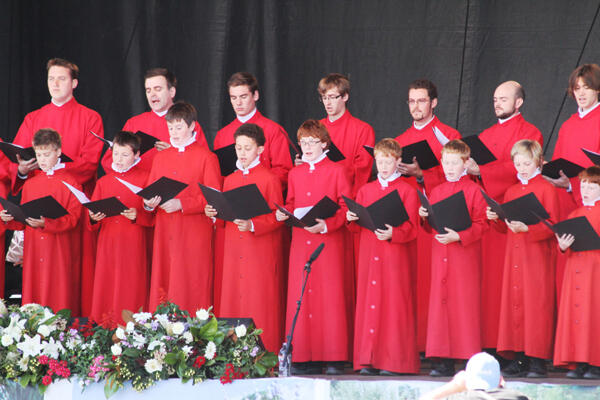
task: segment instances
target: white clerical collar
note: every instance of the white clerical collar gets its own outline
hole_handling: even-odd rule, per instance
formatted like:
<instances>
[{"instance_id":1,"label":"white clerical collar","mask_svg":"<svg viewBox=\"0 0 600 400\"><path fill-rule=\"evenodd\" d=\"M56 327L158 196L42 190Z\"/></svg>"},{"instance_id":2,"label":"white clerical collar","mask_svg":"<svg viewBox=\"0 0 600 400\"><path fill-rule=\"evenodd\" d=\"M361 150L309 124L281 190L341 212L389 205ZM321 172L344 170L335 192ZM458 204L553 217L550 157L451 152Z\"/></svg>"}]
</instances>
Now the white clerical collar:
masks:
<instances>
[{"instance_id":1,"label":"white clerical collar","mask_svg":"<svg viewBox=\"0 0 600 400\"><path fill-rule=\"evenodd\" d=\"M313 161L310 161L306 159L304 155L302 157L302 161L309 164L310 168L308 169L311 171L315 169L315 165L327 157L327 154L329 150L325 150L318 158Z\"/></svg>"},{"instance_id":2,"label":"white clerical collar","mask_svg":"<svg viewBox=\"0 0 600 400\"><path fill-rule=\"evenodd\" d=\"M592 207L596 205L594 204L600 200L600 197L598 197L591 202L587 202L582 199L582 202L584 206Z\"/></svg>"},{"instance_id":3,"label":"white clerical collar","mask_svg":"<svg viewBox=\"0 0 600 400\"><path fill-rule=\"evenodd\" d=\"M152 110L156 115L160 117L164 117L167 113L168 111L168 107L167 109L161 112L159 112Z\"/></svg>"},{"instance_id":4,"label":"white clerical collar","mask_svg":"<svg viewBox=\"0 0 600 400\"><path fill-rule=\"evenodd\" d=\"M533 174L529 179L523 179L517 172L517 177L521 182L523 185L527 185L529 181L536 177L537 175L541 174L541 169L538 167Z\"/></svg>"},{"instance_id":5,"label":"white clerical collar","mask_svg":"<svg viewBox=\"0 0 600 400\"><path fill-rule=\"evenodd\" d=\"M65 168L65 164L60 162L60 158L59 158L56 164L49 170L45 172L48 175L54 175L55 171Z\"/></svg>"},{"instance_id":6,"label":"white clerical collar","mask_svg":"<svg viewBox=\"0 0 600 400\"><path fill-rule=\"evenodd\" d=\"M518 112L505 119L498 119L498 123L503 124L508 121L521 114Z\"/></svg>"},{"instance_id":7,"label":"white clerical collar","mask_svg":"<svg viewBox=\"0 0 600 400\"><path fill-rule=\"evenodd\" d=\"M118 169L113 161L111 167L113 170L114 171L118 173L124 173L130 170L131 169L141 161L141 158L139 157L135 159L135 160L130 166L122 170Z\"/></svg>"},{"instance_id":8,"label":"white clerical collar","mask_svg":"<svg viewBox=\"0 0 600 400\"><path fill-rule=\"evenodd\" d=\"M244 168L239 160L239 158L236 162L236 167L240 170L242 171L243 175L247 175L251 169L255 167L260 164L260 156L257 156L248 166L247 168Z\"/></svg>"},{"instance_id":9,"label":"white clerical collar","mask_svg":"<svg viewBox=\"0 0 600 400\"><path fill-rule=\"evenodd\" d=\"M237 118L241 123L245 123L251 119L256 113L257 112L257 108L255 107L250 113L244 116L237 116Z\"/></svg>"},{"instance_id":10,"label":"white clerical collar","mask_svg":"<svg viewBox=\"0 0 600 400\"><path fill-rule=\"evenodd\" d=\"M51 103L58 107L61 107L66 104L70 102L73 97L71 96L68 100L60 104L57 102L56 102L54 98L51 98Z\"/></svg>"},{"instance_id":11,"label":"white clerical collar","mask_svg":"<svg viewBox=\"0 0 600 400\"><path fill-rule=\"evenodd\" d=\"M186 142L179 146L174 144L170 138L170 144L180 152L184 152L186 147L195 142L196 138L196 132L193 132L193 133L192 137L187 140Z\"/></svg>"},{"instance_id":12,"label":"white clerical collar","mask_svg":"<svg viewBox=\"0 0 600 400\"><path fill-rule=\"evenodd\" d=\"M382 177L378 172L377 176L378 180L382 187L383 188L387 188L389 185L389 183L395 180L401 176L401 174L397 171L396 171L386 179Z\"/></svg>"},{"instance_id":13,"label":"white clerical collar","mask_svg":"<svg viewBox=\"0 0 600 400\"><path fill-rule=\"evenodd\" d=\"M467 171L466 168L465 168L461 175L458 178L454 179L450 179L445 175L446 180L449 182L457 182L463 177L467 175Z\"/></svg>"},{"instance_id":14,"label":"white clerical collar","mask_svg":"<svg viewBox=\"0 0 600 400\"><path fill-rule=\"evenodd\" d=\"M428 124L432 122L435 117L433 114L432 114L431 118L425 123L419 126L417 126L415 121L413 121L413 125L415 129L420 130L421 130L427 126Z\"/></svg>"},{"instance_id":15,"label":"white clerical collar","mask_svg":"<svg viewBox=\"0 0 600 400\"><path fill-rule=\"evenodd\" d=\"M580 118L583 118L588 114L599 106L600 106L600 102L597 102L595 105L585 111L580 108L578 108L578 113Z\"/></svg>"}]
</instances>

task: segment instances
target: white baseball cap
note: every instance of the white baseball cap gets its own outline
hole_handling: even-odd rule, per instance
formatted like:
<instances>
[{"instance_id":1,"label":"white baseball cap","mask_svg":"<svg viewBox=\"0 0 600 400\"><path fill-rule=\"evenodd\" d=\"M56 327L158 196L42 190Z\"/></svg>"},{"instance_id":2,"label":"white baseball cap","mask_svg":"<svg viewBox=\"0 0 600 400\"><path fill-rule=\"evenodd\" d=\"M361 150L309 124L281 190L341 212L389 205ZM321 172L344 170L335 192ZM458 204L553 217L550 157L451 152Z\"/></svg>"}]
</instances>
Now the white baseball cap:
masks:
<instances>
[{"instance_id":1,"label":"white baseball cap","mask_svg":"<svg viewBox=\"0 0 600 400\"><path fill-rule=\"evenodd\" d=\"M489 354L484 352L480 352L472 356L467 363L466 368L466 386L468 390L486 390L493 389L499 386L501 377L500 372L500 367L498 362L494 357Z\"/></svg>"}]
</instances>

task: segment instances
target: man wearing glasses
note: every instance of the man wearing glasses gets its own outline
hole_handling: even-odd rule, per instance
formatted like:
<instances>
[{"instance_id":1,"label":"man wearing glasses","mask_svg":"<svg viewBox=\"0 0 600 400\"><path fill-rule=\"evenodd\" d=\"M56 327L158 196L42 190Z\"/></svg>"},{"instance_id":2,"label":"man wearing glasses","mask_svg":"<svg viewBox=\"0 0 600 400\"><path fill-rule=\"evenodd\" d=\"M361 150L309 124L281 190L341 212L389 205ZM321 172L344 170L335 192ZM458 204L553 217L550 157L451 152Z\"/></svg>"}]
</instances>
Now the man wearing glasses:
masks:
<instances>
[{"instance_id":1,"label":"man wearing glasses","mask_svg":"<svg viewBox=\"0 0 600 400\"><path fill-rule=\"evenodd\" d=\"M350 90L350 83L347 77L338 73L331 73L320 80L318 87L319 99L323 104L328 117L321 120L329 132L332 141L345 157L341 162L348 172L352 185L352 196L355 197L357 190L370 180L373 159L363 147L365 145L374 147L375 135L373 128L367 123L352 116L346 107Z\"/></svg>"}]
</instances>

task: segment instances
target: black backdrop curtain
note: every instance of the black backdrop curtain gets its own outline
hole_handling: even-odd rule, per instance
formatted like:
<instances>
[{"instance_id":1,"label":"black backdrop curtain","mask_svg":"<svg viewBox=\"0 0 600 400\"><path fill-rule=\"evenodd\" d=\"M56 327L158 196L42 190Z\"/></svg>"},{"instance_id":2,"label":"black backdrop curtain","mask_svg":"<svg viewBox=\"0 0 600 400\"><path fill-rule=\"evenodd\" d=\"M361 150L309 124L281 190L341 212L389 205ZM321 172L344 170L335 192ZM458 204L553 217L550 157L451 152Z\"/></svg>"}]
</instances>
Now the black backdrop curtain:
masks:
<instances>
[{"instance_id":1,"label":"black backdrop curtain","mask_svg":"<svg viewBox=\"0 0 600 400\"><path fill-rule=\"evenodd\" d=\"M75 94L78 101L98 111L103 117L107 137L112 137L130 116L147 110L142 77L145 70L154 66L166 66L178 76L177 98L189 101L197 107L200 121L211 143L217 130L234 117L224 84L232 72L247 69L260 79L260 111L282 124L292 136L303 120L325 115L317 99L316 86L319 78L332 71L348 74L353 84L348 108L356 116L372 124L378 138L396 136L412 123L406 107L406 85L415 78L426 77L438 84L439 96L438 117L465 135L475 134L494 123L492 96L495 85L510 78L522 83L527 93L523 114L551 140L549 156L560 125L575 109L574 101L564 98L568 75L578 63L600 62L600 25L597 21L599 0L498 1L482 0L377 1L253 0L172 1L148 0L98 1L73 0L69 1L10 0L0 2L0 122L2 139L11 141L26 113L48 102L44 65L50 57L63 57L76 62L82 71Z\"/></svg>"}]
</instances>

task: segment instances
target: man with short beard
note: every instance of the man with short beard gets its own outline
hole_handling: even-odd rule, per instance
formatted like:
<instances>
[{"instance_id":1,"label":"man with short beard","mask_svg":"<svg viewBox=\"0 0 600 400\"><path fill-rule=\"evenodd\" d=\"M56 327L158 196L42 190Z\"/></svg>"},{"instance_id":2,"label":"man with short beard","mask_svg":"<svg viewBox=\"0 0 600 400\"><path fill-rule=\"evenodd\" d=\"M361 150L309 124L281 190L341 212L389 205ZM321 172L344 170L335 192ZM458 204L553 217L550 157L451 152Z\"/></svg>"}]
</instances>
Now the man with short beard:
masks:
<instances>
[{"instance_id":1,"label":"man with short beard","mask_svg":"<svg viewBox=\"0 0 600 400\"><path fill-rule=\"evenodd\" d=\"M526 139L538 141L542 146L543 140L541 132L532 124L526 121L520 113L525 97L525 93L521 85L515 81L508 81L501 84L496 88L493 99L495 115L498 119L497 123L482 132L479 137L498 160L480 166L471 158L467 163L467 172L479 178L487 194L501 203L507 188L516 183L517 179L510 153L513 145L519 140ZM506 241L506 234L501 233L494 229L489 229L484 235L482 241L482 307L482 348L496 348L498 333L501 288L502 284L502 274Z\"/></svg>"}]
</instances>

